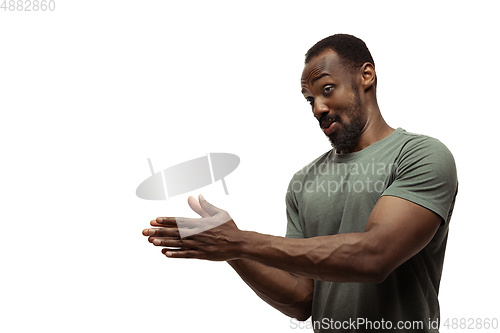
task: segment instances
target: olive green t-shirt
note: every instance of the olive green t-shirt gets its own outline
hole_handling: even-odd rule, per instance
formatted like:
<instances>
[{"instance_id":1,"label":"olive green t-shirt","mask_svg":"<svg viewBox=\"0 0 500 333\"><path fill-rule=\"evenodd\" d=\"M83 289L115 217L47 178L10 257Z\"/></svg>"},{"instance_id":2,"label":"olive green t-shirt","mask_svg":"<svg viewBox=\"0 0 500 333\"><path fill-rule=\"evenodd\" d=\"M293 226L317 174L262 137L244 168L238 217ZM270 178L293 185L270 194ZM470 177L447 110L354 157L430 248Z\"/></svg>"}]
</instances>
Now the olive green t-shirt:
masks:
<instances>
[{"instance_id":1,"label":"olive green t-shirt","mask_svg":"<svg viewBox=\"0 0 500 333\"><path fill-rule=\"evenodd\" d=\"M306 238L343 233L364 232L368 218L378 199L383 195L395 196L411 201L436 213L442 218L442 223L435 235L426 247L396 269L381 284L356 282L340 283L314 280L314 292L311 324L315 332L368 331L381 331L385 329L395 332L435 332L439 315L438 293L442 270L449 225L458 186L456 170L453 155L439 140L426 136L411 133L399 128L387 137L355 153L339 155L332 149L296 173L290 182L286 196L287 216L288 220L286 238Z\"/></svg>"}]
</instances>

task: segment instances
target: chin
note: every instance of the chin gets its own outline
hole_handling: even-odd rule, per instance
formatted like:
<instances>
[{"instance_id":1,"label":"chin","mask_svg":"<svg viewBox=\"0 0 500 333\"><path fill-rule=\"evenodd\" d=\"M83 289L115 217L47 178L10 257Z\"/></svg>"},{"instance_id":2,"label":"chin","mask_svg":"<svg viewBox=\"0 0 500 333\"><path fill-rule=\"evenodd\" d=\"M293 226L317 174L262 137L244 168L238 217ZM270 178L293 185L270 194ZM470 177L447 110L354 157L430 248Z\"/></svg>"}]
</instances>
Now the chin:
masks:
<instances>
[{"instance_id":1,"label":"chin","mask_svg":"<svg viewBox=\"0 0 500 333\"><path fill-rule=\"evenodd\" d=\"M352 152L356 146L358 142L359 137L359 133L351 132L343 132L339 135L332 133L328 138L332 146L337 152L348 153Z\"/></svg>"}]
</instances>

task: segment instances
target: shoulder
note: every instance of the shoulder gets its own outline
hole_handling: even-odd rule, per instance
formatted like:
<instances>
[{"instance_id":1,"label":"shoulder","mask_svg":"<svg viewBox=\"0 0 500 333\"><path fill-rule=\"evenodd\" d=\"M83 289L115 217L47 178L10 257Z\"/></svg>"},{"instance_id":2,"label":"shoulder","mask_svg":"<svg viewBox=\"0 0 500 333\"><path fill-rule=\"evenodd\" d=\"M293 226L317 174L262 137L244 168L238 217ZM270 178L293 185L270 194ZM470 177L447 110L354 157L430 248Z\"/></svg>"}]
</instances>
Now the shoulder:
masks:
<instances>
[{"instance_id":1,"label":"shoulder","mask_svg":"<svg viewBox=\"0 0 500 333\"><path fill-rule=\"evenodd\" d=\"M401 164L422 165L420 164L428 165L432 165L435 167L440 165L455 170L455 163L453 155L446 145L436 138L426 135L413 133L402 130L398 133L398 140L400 143L401 150L399 156L399 161Z\"/></svg>"},{"instance_id":2,"label":"shoulder","mask_svg":"<svg viewBox=\"0 0 500 333\"><path fill-rule=\"evenodd\" d=\"M397 155L395 174L394 180L382 194L400 197L418 204L433 211L442 217L443 221L449 220L458 187L457 171L453 156L449 149L438 139L424 135L411 133L403 131L399 134L400 150Z\"/></svg>"},{"instance_id":3,"label":"shoulder","mask_svg":"<svg viewBox=\"0 0 500 333\"><path fill-rule=\"evenodd\" d=\"M441 152L445 152L451 155L451 153L445 145L441 141L436 138L427 135L419 134L414 133L406 131L402 129L398 132L398 139L401 144L406 151L411 150L416 150L428 148L433 149L427 152L431 153L435 151Z\"/></svg>"}]
</instances>

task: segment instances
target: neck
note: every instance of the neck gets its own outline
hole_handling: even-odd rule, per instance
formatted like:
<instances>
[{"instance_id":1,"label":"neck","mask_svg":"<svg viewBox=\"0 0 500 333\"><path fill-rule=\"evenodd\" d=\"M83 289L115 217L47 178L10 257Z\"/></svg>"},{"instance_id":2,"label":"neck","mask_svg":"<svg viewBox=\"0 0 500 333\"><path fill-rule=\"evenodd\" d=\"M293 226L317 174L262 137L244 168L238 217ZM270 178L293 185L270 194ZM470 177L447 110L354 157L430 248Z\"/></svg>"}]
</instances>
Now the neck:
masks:
<instances>
[{"instance_id":1,"label":"neck","mask_svg":"<svg viewBox=\"0 0 500 333\"><path fill-rule=\"evenodd\" d=\"M375 103L366 114L368 114L367 120L365 125L359 137L357 144L351 152L356 152L361 150L369 146L374 143L379 141L383 139L389 135L394 132L395 129L391 127L386 123L381 114L377 104Z\"/></svg>"}]
</instances>

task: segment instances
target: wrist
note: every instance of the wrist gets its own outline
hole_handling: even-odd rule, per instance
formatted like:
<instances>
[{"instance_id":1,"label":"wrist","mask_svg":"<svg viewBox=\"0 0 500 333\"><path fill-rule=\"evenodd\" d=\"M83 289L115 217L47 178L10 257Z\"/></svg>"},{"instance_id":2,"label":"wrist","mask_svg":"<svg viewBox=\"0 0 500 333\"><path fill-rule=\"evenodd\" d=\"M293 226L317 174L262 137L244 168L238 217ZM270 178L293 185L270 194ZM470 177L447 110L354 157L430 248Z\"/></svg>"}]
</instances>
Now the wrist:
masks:
<instances>
[{"instance_id":1,"label":"wrist","mask_svg":"<svg viewBox=\"0 0 500 333\"><path fill-rule=\"evenodd\" d=\"M238 259L255 259L259 248L262 248L262 237L263 235L256 232L250 231L242 231L241 237L240 239L240 243L238 247Z\"/></svg>"}]
</instances>

